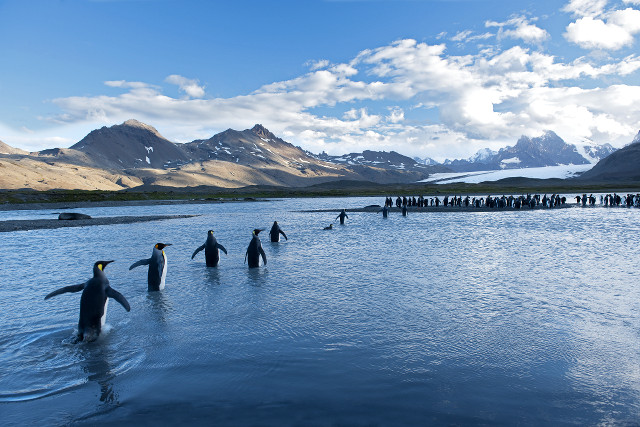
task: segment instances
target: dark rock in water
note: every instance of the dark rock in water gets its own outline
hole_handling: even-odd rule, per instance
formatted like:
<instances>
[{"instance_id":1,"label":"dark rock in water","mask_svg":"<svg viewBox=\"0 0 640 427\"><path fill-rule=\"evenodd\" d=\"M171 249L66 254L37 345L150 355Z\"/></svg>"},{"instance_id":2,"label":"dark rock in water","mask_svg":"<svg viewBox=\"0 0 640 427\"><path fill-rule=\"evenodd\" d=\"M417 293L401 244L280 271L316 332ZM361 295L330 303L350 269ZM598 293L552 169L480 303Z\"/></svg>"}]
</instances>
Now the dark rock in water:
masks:
<instances>
[{"instance_id":1,"label":"dark rock in water","mask_svg":"<svg viewBox=\"0 0 640 427\"><path fill-rule=\"evenodd\" d=\"M92 217L88 215L80 213L62 212L64 213L60 213L58 219L61 220L74 220L91 219Z\"/></svg>"}]
</instances>

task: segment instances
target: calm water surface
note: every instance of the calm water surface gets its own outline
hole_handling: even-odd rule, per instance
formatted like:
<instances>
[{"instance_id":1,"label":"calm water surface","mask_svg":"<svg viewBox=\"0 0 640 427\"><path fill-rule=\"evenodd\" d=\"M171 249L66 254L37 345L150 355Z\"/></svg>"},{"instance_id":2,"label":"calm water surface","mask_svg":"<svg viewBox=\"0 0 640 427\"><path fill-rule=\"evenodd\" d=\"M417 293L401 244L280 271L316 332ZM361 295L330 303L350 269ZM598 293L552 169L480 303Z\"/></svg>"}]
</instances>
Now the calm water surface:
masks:
<instances>
[{"instance_id":1,"label":"calm water surface","mask_svg":"<svg viewBox=\"0 0 640 427\"><path fill-rule=\"evenodd\" d=\"M302 209L354 208L383 202L383 198L289 200L249 203L84 209L90 215L202 214L195 218L133 224L3 233L0 257L0 421L1 425L118 424L199 422L220 425L423 425L427 424L556 425L636 424L640 422L640 292L638 288L640 209L597 208L510 212L414 213L407 216L350 212L346 225L323 231L338 213L301 213ZM73 344L81 294L64 294L44 302L44 295L60 287L86 281L97 259L116 259L105 270L113 288L124 294L132 306L129 314L113 300L109 305L106 328L98 342ZM130 263L149 256L155 242L172 243L165 251L170 261L165 291L148 294L145 267L129 271ZM270 226L276 219L290 239L274 245L262 234L268 265L251 271L242 262L253 228ZM203 252L191 260L191 253L204 242L209 228L228 251L218 268L206 268ZM4 214L4 219L53 216L53 210Z\"/></svg>"}]
</instances>

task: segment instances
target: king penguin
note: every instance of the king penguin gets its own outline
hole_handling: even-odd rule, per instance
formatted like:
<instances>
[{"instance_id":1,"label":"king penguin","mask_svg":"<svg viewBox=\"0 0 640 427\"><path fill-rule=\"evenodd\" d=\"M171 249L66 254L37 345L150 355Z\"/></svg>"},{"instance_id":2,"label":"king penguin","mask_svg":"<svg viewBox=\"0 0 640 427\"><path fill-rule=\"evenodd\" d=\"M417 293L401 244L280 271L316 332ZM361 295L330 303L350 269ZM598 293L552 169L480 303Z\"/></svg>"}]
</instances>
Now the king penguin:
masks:
<instances>
[{"instance_id":1,"label":"king penguin","mask_svg":"<svg viewBox=\"0 0 640 427\"><path fill-rule=\"evenodd\" d=\"M206 242L195 250L191 258L192 259L201 251L204 249L206 262L207 267L217 267L220 259L219 250L222 250L227 256L227 251L224 246L218 243L213 233L213 230L209 230L207 236Z\"/></svg>"},{"instance_id":2,"label":"king penguin","mask_svg":"<svg viewBox=\"0 0 640 427\"><path fill-rule=\"evenodd\" d=\"M277 221L274 221L274 223L270 231L270 236L271 242L279 242L281 233L285 240L288 240L287 236L277 223Z\"/></svg>"},{"instance_id":3,"label":"king penguin","mask_svg":"<svg viewBox=\"0 0 640 427\"><path fill-rule=\"evenodd\" d=\"M255 268L259 267L259 260L262 256L264 266L267 264L267 259L260 240L258 235L263 229L253 229L253 236L250 242L245 255L245 263L248 259L248 268Z\"/></svg>"},{"instance_id":4,"label":"king penguin","mask_svg":"<svg viewBox=\"0 0 640 427\"><path fill-rule=\"evenodd\" d=\"M164 289L167 269L167 258L163 249L171 244L158 243L154 245L151 257L147 259L143 259L136 262L129 267L129 270L142 265L149 265L148 274L148 291L158 291Z\"/></svg>"},{"instance_id":5,"label":"king penguin","mask_svg":"<svg viewBox=\"0 0 640 427\"><path fill-rule=\"evenodd\" d=\"M81 341L87 338L87 341L93 341L98 337L105 323L107 311L108 298L113 298L124 307L128 313L130 310L130 305L124 296L109 286L109 281L104 272L104 267L114 261L97 261L93 267L93 277L87 281L81 284L64 287L50 293L44 298L46 300L54 296L65 293L83 291L81 296L80 305L80 313L78 325L78 340Z\"/></svg>"}]
</instances>

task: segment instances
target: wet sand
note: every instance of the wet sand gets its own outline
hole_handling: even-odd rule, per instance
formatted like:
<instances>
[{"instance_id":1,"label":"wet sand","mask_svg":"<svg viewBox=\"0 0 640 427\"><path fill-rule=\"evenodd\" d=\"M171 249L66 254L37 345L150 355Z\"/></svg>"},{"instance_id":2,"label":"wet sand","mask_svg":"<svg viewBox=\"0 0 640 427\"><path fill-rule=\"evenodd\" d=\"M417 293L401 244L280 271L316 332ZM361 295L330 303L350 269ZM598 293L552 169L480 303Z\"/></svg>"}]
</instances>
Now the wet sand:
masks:
<instances>
[{"instance_id":1,"label":"wet sand","mask_svg":"<svg viewBox=\"0 0 640 427\"><path fill-rule=\"evenodd\" d=\"M105 225L122 224L163 220L194 217L199 215L156 215L152 216L131 216L109 217L101 217L88 219L76 220L43 219L37 220L16 220L0 221L0 232L5 232L20 231L42 229L51 229L67 227L79 227Z\"/></svg>"}]
</instances>

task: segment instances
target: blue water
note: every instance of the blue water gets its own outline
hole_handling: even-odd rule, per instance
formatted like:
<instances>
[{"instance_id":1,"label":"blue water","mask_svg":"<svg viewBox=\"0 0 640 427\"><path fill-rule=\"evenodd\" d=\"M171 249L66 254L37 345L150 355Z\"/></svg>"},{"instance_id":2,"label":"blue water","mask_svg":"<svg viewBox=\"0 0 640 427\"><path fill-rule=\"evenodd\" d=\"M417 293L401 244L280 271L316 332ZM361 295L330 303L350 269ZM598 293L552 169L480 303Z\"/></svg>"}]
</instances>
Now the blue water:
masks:
<instances>
[{"instance_id":1,"label":"blue water","mask_svg":"<svg viewBox=\"0 0 640 427\"><path fill-rule=\"evenodd\" d=\"M191 423L274 426L479 424L490 425L559 425L636 424L640 422L640 317L639 260L640 210L621 208L580 208L510 212L411 213L407 216L351 212L346 225L323 231L343 207L349 209L383 202L383 198L322 199L246 203L83 209L92 216L176 214L201 214L194 218L132 224L3 233L0 255L0 425ZM110 301L106 328L97 342L73 344L81 294L66 294L44 301L44 295L60 287L86 281L97 259L116 259L105 271L112 285L132 304L129 314L116 301ZM173 243L165 250L169 261L166 289L148 294L145 267L129 271L130 263L149 256L154 242ZM242 262L253 228L270 226L276 219L290 239L274 245L261 233L269 264L251 271ZM189 259L211 228L229 253L217 269L205 267L204 253ZM11 218L53 215L53 211L10 213ZM299 212L306 209L333 209L337 212Z\"/></svg>"}]
</instances>

